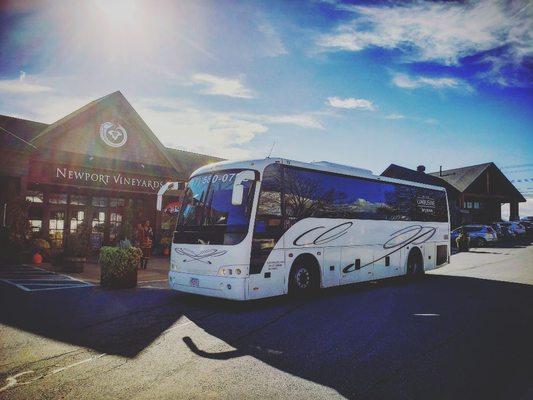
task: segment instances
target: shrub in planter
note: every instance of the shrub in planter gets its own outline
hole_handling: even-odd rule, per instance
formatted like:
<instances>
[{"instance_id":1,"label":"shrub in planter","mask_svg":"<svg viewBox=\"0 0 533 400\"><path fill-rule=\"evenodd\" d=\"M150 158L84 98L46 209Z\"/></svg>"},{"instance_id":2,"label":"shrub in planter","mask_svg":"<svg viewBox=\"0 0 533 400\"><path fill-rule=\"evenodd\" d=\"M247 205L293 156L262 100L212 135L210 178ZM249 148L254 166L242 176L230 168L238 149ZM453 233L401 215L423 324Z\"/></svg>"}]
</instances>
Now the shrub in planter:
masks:
<instances>
[{"instance_id":1,"label":"shrub in planter","mask_svg":"<svg viewBox=\"0 0 533 400\"><path fill-rule=\"evenodd\" d=\"M137 270L142 254L140 248L132 247L124 249L116 247L102 247L100 250L99 261L101 272L101 286L107 288L113 289L124 288L131 288L137 286Z\"/></svg>"},{"instance_id":2,"label":"shrub in planter","mask_svg":"<svg viewBox=\"0 0 533 400\"><path fill-rule=\"evenodd\" d=\"M69 235L63 255L63 270L69 272L82 272L85 264L87 255L89 251L89 246L90 228L83 226L79 228L78 234Z\"/></svg>"}]
</instances>

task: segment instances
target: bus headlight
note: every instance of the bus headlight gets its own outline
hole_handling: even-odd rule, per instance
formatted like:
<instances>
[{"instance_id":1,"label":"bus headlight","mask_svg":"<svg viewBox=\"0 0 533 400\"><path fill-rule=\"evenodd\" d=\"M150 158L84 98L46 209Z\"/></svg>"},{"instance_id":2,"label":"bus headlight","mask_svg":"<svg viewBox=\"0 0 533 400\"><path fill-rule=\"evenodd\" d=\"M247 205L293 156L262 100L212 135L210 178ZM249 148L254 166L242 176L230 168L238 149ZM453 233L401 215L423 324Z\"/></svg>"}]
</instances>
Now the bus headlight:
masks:
<instances>
[{"instance_id":1,"label":"bus headlight","mask_svg":"<svg viewBox=\"0 0 533 400\"><path fill-rule=\"evenodd\" d=\"M240 271L242 270L238 268L236 269L235 270L236 275L240 275L242 271Z\"/></svg>"}]
</instances>

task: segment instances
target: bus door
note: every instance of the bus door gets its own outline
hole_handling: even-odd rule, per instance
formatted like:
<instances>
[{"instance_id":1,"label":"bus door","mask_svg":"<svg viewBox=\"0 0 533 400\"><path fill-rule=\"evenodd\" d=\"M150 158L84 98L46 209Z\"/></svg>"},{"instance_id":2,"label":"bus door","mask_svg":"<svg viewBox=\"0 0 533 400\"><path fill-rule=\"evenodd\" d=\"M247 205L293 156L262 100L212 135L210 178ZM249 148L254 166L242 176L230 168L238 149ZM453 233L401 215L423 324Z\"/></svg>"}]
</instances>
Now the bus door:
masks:
<instances>
[{"instance_id":1,"label":"bus door","mask_svg":"<svg viewBox=\"0 0 533 400\"><path fill-rule=\"evenodd\" d=\"M340 283L342 284L366 281L373 279L373 250L371 246L355 246L351 247L343 247L341 250L341 270Z\"/></svg>"}]
</instances>

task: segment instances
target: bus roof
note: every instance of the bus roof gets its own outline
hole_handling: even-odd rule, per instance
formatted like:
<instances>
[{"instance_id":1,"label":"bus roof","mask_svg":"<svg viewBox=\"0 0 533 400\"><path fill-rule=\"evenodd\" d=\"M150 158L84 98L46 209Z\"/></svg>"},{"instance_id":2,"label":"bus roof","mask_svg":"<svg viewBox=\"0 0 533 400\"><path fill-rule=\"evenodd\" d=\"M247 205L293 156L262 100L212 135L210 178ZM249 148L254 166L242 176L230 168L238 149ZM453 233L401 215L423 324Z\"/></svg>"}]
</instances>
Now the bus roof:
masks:
<instances>
[{"instance_id":1,"label":"bus roof","mask_svg":"<svg viewBox=\"0 0 533 400\"><path fill-rule=\"evenodd\" d=\"M229 161L225 161L209 164L198 169L191 174L191 178L196 175L220 170L235 169L255 169L261 172L270 164L278 163L286 165L290 165L302 168L350 176L354 176L378 181L394 183L420 187L436 190L446 191L444 187L425 184L381 176L372 174L369 170L338 164L323 161L310 163L280 158L266 158L262 159L253 159Z\"/></svg>"}]
</instances>

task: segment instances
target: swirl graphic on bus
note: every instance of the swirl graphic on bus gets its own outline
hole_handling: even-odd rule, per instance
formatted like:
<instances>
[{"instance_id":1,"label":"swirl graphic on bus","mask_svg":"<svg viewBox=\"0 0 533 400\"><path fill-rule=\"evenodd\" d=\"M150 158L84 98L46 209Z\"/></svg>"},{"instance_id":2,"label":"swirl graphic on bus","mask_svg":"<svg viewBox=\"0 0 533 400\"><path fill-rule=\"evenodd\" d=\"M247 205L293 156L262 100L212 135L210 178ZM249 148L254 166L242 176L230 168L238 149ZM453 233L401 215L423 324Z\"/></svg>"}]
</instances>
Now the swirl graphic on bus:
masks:
<instances>
[{"instance_id":1,"label":"swirl graphic on bus","mask_svg":"<svg viewBox=\"0 0 533 400\"><path fill-rule=\"evenodd\" d=\"M312 228L306 231L299 236L293 241L293 245L301 247L302 246L320 245L328 243L345 235L349 229L353 226L353 222L346 222L335 226L328 229L324 226L320 226ZM323 229L327 229L324 232Z\"/></svg>"},{"instance_id":2,"label":"swirl graphic on bus","mask_svg":"<svg viewBox=\"0 0 533 400\"><path fill-rule=\"evenodd\" d=\"M183 258L183 262L187 262L198 261L207 264L212 264L211 260L207 260L207 258L218 257L223 255L228 252L224 250L210 249L204 250L198 253L195 252L189 249L177 248L175 253L189 257L184 259Z\"/></svg>"},{"instance_id":3,"label":"swirl graphic on bus","mask_svg":"<svg viewBox=\"0 0 533 400\"><path fill-rule=\"evenodd\" d=\"M407 227L406 227L392 233L390 239L383 244L383 249L391 251L378 258L371 261L361 266L356 266L355 263L351 263L343 268L342 273L348 273L359 270L385 258L395 253L410 244L414 244L417 245L425 242L432 238L435 234L437 229L434 227L418 225L412 225Z\"/></svg>"}]
</instances>

